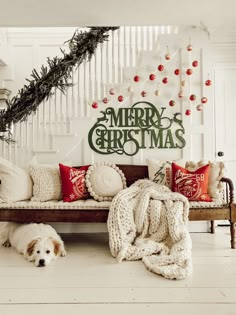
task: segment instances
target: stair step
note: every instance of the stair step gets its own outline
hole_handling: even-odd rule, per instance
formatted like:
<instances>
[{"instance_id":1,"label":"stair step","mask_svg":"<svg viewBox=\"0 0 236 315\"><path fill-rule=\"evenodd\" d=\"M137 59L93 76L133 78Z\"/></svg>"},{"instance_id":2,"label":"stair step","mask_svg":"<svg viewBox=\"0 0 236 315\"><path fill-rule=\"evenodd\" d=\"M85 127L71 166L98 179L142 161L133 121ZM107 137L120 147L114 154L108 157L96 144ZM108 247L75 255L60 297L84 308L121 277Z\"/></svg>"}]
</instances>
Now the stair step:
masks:
<instances>
[{"instance_id":1,"label":"stair step","mask_svg":"<svg viewBox=\"0 0 236 315\"><path fill-rule=\"evenodd\" d=\"M51 136L56 137L75 137L79 134L75 133L52 133Z\"/></svg>"},{"instance_id":2,"label":"stair step","mask_svg":"<svg viewBox=\"0 0 236 315\"><path fill-rule=\"evenodd\" d=\"M59 152L59 150L57 150L51 149L53 150L45 149L41 149L43 150L37 149L33 149L32 152L36 154L43 154L47 153L54 154Z\"/></svg>"}]
</instances>

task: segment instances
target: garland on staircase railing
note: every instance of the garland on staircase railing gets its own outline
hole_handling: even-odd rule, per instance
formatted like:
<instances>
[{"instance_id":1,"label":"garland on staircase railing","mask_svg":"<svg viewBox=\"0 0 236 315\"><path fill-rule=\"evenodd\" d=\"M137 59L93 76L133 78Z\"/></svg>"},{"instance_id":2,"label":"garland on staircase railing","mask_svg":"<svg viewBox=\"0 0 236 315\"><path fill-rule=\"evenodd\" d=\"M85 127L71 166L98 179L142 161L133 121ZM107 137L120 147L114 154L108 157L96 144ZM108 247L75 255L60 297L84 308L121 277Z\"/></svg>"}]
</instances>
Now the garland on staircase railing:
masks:
<instances>
[{"instance_id":1,"label":"garland on staircase railing","mask_svg":"<svg viewBox=\"0 0 236 315\"><path fill-rule=\"evenodd\" d=\"M99 43L102 43L107 40L109 36L107 32L111 30L115 31L119 27L90 27L89 32L83 32L76 30L72 38L68 41L70 52L66 53L61 49L63 55L61 58L57 57L47 59L47 66L42 65L41 69L39 74L34 68L31 75L32 79L25 79L30 83L22 88L22 89L18 91L18 94L8 101L5 109L0 110L0 140L5 141L9 143L13 142L11 130L12 125L26 120L28 116L36 112L39 105L53 95L55 88L60 90L64 93L68 87L72 85L70 81L72 74L72 70L74 66L78 66L85 60L90 60L96 49Z\"/></svg>"}]
</instances>

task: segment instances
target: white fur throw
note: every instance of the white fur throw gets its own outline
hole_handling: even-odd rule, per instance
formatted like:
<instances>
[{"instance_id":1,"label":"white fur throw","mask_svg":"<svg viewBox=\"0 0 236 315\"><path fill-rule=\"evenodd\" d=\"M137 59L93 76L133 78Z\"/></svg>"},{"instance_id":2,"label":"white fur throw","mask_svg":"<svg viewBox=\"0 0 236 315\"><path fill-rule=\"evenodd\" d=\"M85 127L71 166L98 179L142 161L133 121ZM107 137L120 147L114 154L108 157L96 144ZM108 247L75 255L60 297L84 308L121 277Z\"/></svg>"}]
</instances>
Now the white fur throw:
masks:
<instances>
[{"instance_id":1,"label":"white fur throw","mask_svg":"<svg viewBox=\"0 0 236 315\"><path fill-rule=\"evenodd\" d=\"M183 279L192 272L192 263L191 254L192 242L187 227L189 204L187 199L182 194L171 192L166 186L155 183L149 180L144 179L136 182L131 186L119 192L114 198L111 204L109 214L108 221L109 243L112 256L117 258L120 263L123 260L142 260L148 270L161 275L168 279Z\"/></svg>"}]
</instances>

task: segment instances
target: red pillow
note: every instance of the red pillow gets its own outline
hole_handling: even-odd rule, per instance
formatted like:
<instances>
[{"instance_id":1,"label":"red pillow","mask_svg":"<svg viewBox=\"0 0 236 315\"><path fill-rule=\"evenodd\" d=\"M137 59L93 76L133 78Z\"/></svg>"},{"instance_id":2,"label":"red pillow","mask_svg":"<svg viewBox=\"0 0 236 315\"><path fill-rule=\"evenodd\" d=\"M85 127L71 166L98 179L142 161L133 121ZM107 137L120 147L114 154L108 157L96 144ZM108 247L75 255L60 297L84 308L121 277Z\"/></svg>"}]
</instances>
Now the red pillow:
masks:
<instances>
[{"instance_id":1,"label":"red pillow","mask_svg":"<svg viewBox=\"0 0 236 315\"><path fill-rule=\"evenodd\" d=\"M172 191L181 193L182 194L192 201L205 201L209 202L212 201L211 197L207 194L208 186L208 181L210 165L206 165L192 172L172 162Z\"/></svg>"},{"instance_id":2,"label":"red pillow","mask_svg":"<svg viewBox=\"0 0 236 315\"><path fill-rule=\"evenodd\" d=\"M86 187L85 180L86 171L88 170L89 165L78 168L75 168L61 164L59 164L61 178L62 186L62 198L64 202L70 202L81 199L85 199L89 197L89 194Z\"/></svg>"}]
</instances>

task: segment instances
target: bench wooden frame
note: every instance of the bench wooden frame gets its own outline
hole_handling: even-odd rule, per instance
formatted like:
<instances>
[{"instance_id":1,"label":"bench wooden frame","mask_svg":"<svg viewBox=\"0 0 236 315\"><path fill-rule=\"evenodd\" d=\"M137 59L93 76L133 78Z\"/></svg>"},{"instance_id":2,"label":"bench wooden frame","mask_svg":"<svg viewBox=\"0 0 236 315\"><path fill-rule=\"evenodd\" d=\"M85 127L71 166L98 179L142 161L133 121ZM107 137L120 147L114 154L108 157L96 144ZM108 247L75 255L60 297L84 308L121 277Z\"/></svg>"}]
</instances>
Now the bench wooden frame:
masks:
<instances>
[{"instance_id":1,"label":"bench wooden frame","mask_svg":"<svg viewBox=\"0 0 236 315\"><path fill-rule=\"evenodd\" d=\"M107 220L109 209L54 209L8 209L0 208L0 221L26 222L24 223L35 222L99 222L106 222ZM214 220L229 220L230 224L231 244L231 248L235 248L235 232L236 212L236 208L234 205L234 189L232 181L228 178L222 178L222 182L225 184L224 193L224 203L222 207L210 208L190 208L189 215L189 221L211 221L211 233L214 233ZM138 179L148 178L148 170L147 166L141 165L119 165L118 163L119 168L125 173L128 187Z\"/></svg>"}]
</instances>

